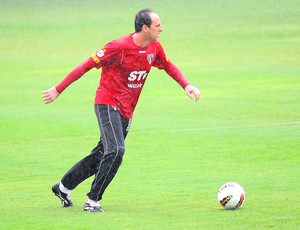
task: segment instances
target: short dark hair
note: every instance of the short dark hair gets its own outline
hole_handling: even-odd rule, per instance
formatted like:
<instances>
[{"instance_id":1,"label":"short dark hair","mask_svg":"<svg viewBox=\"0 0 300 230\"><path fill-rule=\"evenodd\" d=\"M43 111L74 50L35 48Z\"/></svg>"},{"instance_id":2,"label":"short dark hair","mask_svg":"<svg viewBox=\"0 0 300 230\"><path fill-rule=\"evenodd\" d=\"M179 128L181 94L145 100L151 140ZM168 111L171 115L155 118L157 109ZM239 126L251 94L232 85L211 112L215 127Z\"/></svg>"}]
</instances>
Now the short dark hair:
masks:
<instances>
[{"instance_id":1,"label":"short dark hair","mask_svg":"<svg viewBox=\"0 0 300 230\"><path fill-rule=\"evenodd\" d=\"M151 9L146 8L141 10L136 14L135 19L134 26L135 24L135 32L140 32L142 30L142 26L145 25L149 27L151 26L152 22L150 15L150 13L154 13L156 12Z\"/></svg>"}]
</instances>

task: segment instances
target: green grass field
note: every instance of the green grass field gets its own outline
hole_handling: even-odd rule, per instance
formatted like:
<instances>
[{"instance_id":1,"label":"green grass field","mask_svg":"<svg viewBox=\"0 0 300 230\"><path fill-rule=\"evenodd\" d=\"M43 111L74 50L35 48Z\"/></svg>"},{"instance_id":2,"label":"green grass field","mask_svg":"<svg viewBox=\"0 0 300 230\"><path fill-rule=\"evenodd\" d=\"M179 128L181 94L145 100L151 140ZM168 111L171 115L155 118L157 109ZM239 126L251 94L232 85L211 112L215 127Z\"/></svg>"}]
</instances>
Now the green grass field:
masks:
<instances>
[{"instance_id":1,"label":"green grass field","mask_svg":"<svg viewBox=\"0 0 300 230\"><path fill-rule=\"evenodd\" d=\"M151 1L78 1L8 1L0 0L0 119L1 125L0 142L0 202L0 229L300 229L300 170L300 5L298 0L208 1L155 0ZM131 130L126 141L127 151L122 165L116 177L106 192L101 203L106 213L85 213L82 209L92 178L79 185L71 194L76 207L67 209L61 208L59 201L51 192L51 188L73 164L89 153L96 143L99 135L93 108L94 93L99 81L99 70L92 70L66 90L57 101L46 106L42 103L41 92L58 83L71 69L84 60L108 41L132 32L134 15L140 8L153 7L160 16L164 30L160 38L168 55L192 83L200 88L202 95L199 103L191 102L176 83L163 72L154 68L150 74L136 110ZM222 184L229 181L238 182L245 188L246 200L240 209L233 211L224 211L217 201L217 191Z\"/></svg>"}]
</instances>

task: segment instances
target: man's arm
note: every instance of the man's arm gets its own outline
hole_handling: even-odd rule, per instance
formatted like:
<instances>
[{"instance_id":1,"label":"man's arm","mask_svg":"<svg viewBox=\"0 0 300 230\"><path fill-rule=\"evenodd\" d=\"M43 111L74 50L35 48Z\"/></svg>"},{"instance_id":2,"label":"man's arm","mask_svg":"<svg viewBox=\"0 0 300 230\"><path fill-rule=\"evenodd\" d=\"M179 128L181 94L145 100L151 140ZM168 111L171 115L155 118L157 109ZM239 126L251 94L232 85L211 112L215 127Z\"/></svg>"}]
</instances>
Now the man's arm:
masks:
<instances>
[{"instance_id":1,"label":"man's arm","mask_svg":"<svg viewBox=\"0 0 300 230\"><path fill-rule=\"evenodd\" d=\"M90 58L80 64L71 71L58 85L42 92L43 98L44 103L46 104L50 103L56 99L67 87L75 81L82 77L83 75L91 69L97 66L96 65L96 64L92 58Z\"/></svg>"},{"instance_id":2,"label":"man's arm","mask_svg":"<svg viewBox=\"0 0 300 230\"><path fill-rule=\"evenodd\" d=\"M165 69L166 73L170 76L183 87L187 95L190 99L193 99L193 94L195 98L195 101L198 101L200 98L200 91L195 87L191 85L181 72L178 67L176 67L173 63L169 62L169 65Z\"/></svg>"}]
</instances>

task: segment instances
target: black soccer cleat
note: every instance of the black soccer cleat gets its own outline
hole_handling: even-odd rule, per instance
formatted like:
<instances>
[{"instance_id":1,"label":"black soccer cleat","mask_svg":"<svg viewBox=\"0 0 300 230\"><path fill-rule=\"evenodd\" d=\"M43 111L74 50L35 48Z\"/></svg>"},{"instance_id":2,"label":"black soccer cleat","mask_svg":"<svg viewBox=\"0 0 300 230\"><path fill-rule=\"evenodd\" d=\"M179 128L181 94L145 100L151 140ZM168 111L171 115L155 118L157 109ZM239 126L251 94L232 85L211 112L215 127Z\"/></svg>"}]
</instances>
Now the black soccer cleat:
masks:
<instances>
[{"instance_id":1,"label":"black soccer cleat","mask_svg":"<svg viewBox=\"0 0 300 230\"><path fill-rule=\"evenodd\" d=\"M56 196L60 199L63 206L64 207L73 207L74 205L72 201L71 200L70 194L69 196L68 194L61 192L63 191L60 191L59 187L59 183L56 184L52 186L52 190L55 195Z\"/></svg>"},{"instance_id":2,"label":"black soccer cleat","mask_svg":"<svg viewBox=\"0 0 300 230\"><path fill-rule=\"evenodd\" d=\"M87 200L84 205L84 209L83 209L84 211L93 212L104 212L104 211L101 206L91 206L90 203L89 204Z\"/></svg>"}]
</instances>

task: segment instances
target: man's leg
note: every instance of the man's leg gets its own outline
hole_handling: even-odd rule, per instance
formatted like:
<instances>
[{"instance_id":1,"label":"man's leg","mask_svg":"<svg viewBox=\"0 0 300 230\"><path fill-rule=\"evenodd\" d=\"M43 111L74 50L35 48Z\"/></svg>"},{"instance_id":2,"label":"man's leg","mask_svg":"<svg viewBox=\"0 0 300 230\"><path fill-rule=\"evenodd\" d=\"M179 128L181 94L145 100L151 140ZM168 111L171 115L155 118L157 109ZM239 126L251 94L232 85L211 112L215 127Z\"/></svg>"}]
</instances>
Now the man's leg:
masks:
<instances>
[{"instance_id":1,"label":"man's leg","mask_svg":"<svg viewBox=\"0 0 300 230\"><path fill-rule=\"evenodd\" d=\"M115 109L111 106L103 105L96 105L95 109L98 120L104 147L104 154L102 158L99 166L98 171L95 176L95 179L92 185L89 193L87 194L90 200L98 201L102 199L102 196L105 190L114 177L117 172L122 161L123 156L125 152L125 146L124 141L129 129L130 124L130 120L124 118L120 115L119 111Z\"/></svg>"},{"instance_id":2,"label":"man's leg","mask_svg":"<svg viewBox=\"0 0 300 230\"><path fill-rule=\"evenodd\" d=\"M64 207L70 207L75 206L71 200L70 194L70 190L72 190L83 181L97 172L101 159L103 155L103 145L101 139L95 148L91 152L91 154L84 158L73 166L63 177L60 183L53 185L52 190L55 195L60 199Z\"/></svg>"},{"instance_id":3,"label":"man's leg","mask_svg":"<svg viewBox=\"0 0 300 230\"><path fill-rule=\"evenodd\" d=\"M92 150L90 155L87 156L73 166L63 177L61 181L62 183L67 189L72 190L75 188L82 182L86 179L93 175L98 171L98 167L100 163L101 159L103 155L103 147L102 140L100 140L97 146Z\"/></svg>"}]
</instances>

